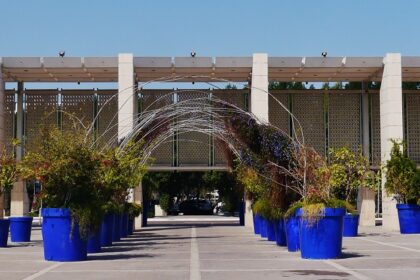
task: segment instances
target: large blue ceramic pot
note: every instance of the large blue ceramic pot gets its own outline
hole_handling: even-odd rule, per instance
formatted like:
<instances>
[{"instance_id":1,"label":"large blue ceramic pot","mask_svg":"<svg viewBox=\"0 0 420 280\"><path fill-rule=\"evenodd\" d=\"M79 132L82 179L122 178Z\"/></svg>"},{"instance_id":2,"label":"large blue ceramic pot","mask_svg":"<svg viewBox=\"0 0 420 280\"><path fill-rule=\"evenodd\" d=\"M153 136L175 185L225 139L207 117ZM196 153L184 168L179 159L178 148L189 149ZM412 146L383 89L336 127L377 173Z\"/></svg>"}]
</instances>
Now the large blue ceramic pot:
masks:
<instances>
[{"instance_id":1,"label":"large blue ceramic pot","mask_svg":"<svg viewBox=\"0 0 420 280\"><path fill-rule=\"evenodd\" d=\"M261 220L261 215L257 213L254 215L253 216L254 233L256 234L260 234Z\"/></svg>"},{"instance_id":2,"label":"large blue ceramic pot","mask_svg":"<svg viewBox=\"0 0 420 280\"><path fill-rule=\"evenodd\" d=\"M101 246L111 246L112 244L113 239L114 219L114 215L110 213L107 213L104 218L101 228Z\"/></svg>"},{"instance_id":3,"label":"large blue ceramic pot","mask_svg":"<svg viewBox=\"0 0 420 280\"><path fill-rule=\"evenodd\" d=\"M129 235L133 235L134 231L134 219L129 217L128 222L128 233Z\"/></svg>"},{"instance_id":4,"label":"large blue ceramic pot","mask_svg":"<svg viewBox=\"0 0 420 280\"><path fill-rule=\"evenodd\" d=\"M325 208L323 216L315 217L314 221L303 217L303 210L299 209L297 212L297 216L301 217L299 227L300 237L301 257L305 259L334 259L340 257L342 252L343 222L343 217L345 214L345 208Z\"/></svg>"},{"instance_id":5,"label":"large blue ceramic pot","mask_svg":"<svg viewBox=\"0 0 420 280\"><path fill-rule=\"evenodd\" d=\"M128 219L129 221L128 215L129 214L125 213L121 216L121 226L120 230L121 230L120 236L123 238L127 237L128 235Z\"/></svg>"},{"instance_id":6,"label":"large blue ceramic pot","mask_svg":"<svg viewBox=\"0 0 420 280\"><path fill-rule=\"evenodd\" d=\"M121 217L122 215L118 213L115 213L114 216L114 223L113 232L112 241L120 241L121 237Z\"/></svg>"},{"instance_id":7,"label":"large blue ceramic pot","mask_svg":"<svg viewBox=\"0 0 420 280\"><path fill-rule=\"evenodd\" d=\"M287 244L286 238L285 227L284 219L282 218L280 219L275 221L275 230L276 244L279 246L286 246Z\"/></svg>"},{"instance_id":8,"label":"large blue ceramic pot","mask_svg":"<svg viewBox=\"0 0 420 280\"><path fill-rule=\"evenodd\" d=\"M276 241L275 226L276 228L276 220L267 220L266 227L267 225L267 237L268 241Z\"/></svg>"},{"instance_id":9,"label":"large blue ceramic pot","mask_svg":"<svg viewBox=\"0 0 420 280\"><path fill-rule=\"evenodd\" d=\"M10 227L11 241L14 242L30 242L31 232L33 217L11 217L9 218L10 222Z\"/></svg>"},{"instance_id":10,"label":"large blue ceramic pot","mask_svg":"<svg viewBox=\"0 0 420 280\"><path fill-rule=\"evenodd\" d=\"M411 204L397 204L396 206L398 211L398 215L400 227L400 230L401 234L416 234L420 233L420 207L419 205Z\"/></svg>"},{"instance_id":11,"label":"large blue ceramic pot","mask_svg":"<svg viewBox=\"0 0 420 280\"><path fill-rule=\"evenodd\" d=\"M7 243L8 239L9 229L10 221L7 219L0 219L0 247L7 247Z\"/></svg>"},{"instance_id":12,"label":"large blue ceramic pot","mask_svg":"<svg viewBox=\"0 0 420 280\"><path fill-rule=\"evenodd\" d=\"M90 235L88 239L87 246L87 252L90 253L97 253L101 251L101 227L99 227L99 229L95 232L91 234Z\"/></svg>"},{"instance_id":13,"label":"large blue ceramic pot","mask_svg":"<svg viewBox=\"0 0 420 280\"><path fill-rule=\"evenodd\" d=\"M87 259L87 242L81 238L79 231L79 227L77 223L75 223L72 229L72 223L70 210L66 208L43 208L42 211L43 220L42 229L42 233L44 244L44 259L50 261L81 261Z\"/></svg>"},{"instance_id":14,"label":"large blue ceramic pot","mask_svg":"<svg viewBox=\"0 0 420 280\"><path fill-rule=\"evenodd\" d=\"M358 235L359 215L353 214L347 214L344 216L343 225L343 237L355 237Z\"/></svg>"},{"instance_id":15,"label":"large blue ceramic pot","mask_svg":"<svg viewBox=\"0 0 420 280\"><path fill-rule=\"evenodd\" d=\"M289 252L294 252L299 250L300 249L300 245L299 224L299 217L295 216L291 216L286 219L285 220L285 229L286 233L287 247Z\"/></svg>"},{"instance_id":16,"label":"large blue ceramic pot","mask_svg":"<svg viewBox=\"0 0 420 280\"><path fill-rule=\"evenodd\" d=\"M262 238L267 238L267 222L268 222L265 218L261 216L260 225L260 234Z\"/></svg>"}]
</instances>

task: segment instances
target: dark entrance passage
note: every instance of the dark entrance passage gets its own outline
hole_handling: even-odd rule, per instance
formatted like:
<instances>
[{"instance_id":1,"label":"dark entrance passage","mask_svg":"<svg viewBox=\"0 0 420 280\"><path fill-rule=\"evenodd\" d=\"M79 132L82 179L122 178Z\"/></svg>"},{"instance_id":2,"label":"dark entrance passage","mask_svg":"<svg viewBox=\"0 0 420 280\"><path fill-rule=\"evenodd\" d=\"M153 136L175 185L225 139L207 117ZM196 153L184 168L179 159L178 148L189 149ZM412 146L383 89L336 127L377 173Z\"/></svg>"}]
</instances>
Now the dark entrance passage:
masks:
<instances>
[{"instance_id":1,"label":"dark entrance passage","mask_svg":"<svg viewBox=\"0 0 420 280\"><path fill-rule=\"evenodd\" d=\"M195 172L149 172L144 178L142 183L143 189L144 210L143 221L144 226L148 225L151 220L154 223L188 223L207 222L211 223L215 222L243 224L244 209L243 204L243 186L235 178L234 174L230 172L218 171L197 171Z\"/></svg>"}]
</instances>

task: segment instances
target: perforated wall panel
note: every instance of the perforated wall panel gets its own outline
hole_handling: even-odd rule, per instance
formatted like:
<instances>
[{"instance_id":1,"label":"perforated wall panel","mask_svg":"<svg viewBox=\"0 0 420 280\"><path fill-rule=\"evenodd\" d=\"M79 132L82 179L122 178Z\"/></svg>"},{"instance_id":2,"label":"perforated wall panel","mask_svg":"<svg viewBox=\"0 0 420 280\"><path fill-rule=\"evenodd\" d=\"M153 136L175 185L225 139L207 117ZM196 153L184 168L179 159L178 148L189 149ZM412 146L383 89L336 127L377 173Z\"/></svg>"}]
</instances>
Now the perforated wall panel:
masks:
<instances>
[{"instance_id":1,"label":"perforated wall panel","mask_svg":"<svg viewBox=\"0 0 420 280\"><path fill-rule=\"evenodd\" d=\"M215 98L220 99L236 106L244 110L246 109L246 101L248 90L213 90L212 94ZM223 147L221 147L222 143L216 139L213 139L214 151L214 165L219 166L226 165L225 157L224 154Z\"/></svg>"},{"instance_id":2,"label":"perforated wall panel","mask_svg":"<svg viewBox=\"0 0 420 280\"><path fill-rule=\"evenodd\" d=\"M26 150L28 151L32 150L36 147L40 140L40 132L43 124L47 126L53 125L57 125L57 104L58 90L25 90L26 106L26 112L25 119L26 123L25 127L26 143Z\"/></svg>"},{"instance_id":3,"label":"perforated wall panel","mask_svg":"<svg viewBox=\"0 0 420 280\"><path fill-rule=\"evenodd\" d=\"M97 90L98 105L97 114L98 114L97 121L97 134L98 144L102 145L106 144L112 146L117 144L118 136L118 98L116 90Z\"/></svg>"},{"instance_id":4,"label":"perforated wall panel","mask_svg":"<svg viewBox=\"0 0 420 280\"><path fill-rule=\"evenodd\" d=\"M322 155L325 155L326 135L325 131L324 110L324 96L321 91L311 92L308 90L301 93L292 93L292 106L294 114L302 126L306 145L312 147ZM296 124L296 128L297 132L299 129Z\"/></svg>"},{"instance_id":5,"label":"perforated wall panel","mask_svg":"<svg viewBox=\"0 0 420 280\"><path fill-rule=\"evenodd\" d=\"M71 116L73 116L82 122L84 126L88 127L92 124L94 116L94 91L79 90L65 90L61 92L62 96L62 109L65 113L63 115L63 122L62 124L63 130L68 130L73 129L75 120L77 123L77 120Z\"/></svg>"},{"instance_id":6,"label":"perforated wall panel","mask_svg":"<svg viewBox=\"0 0 420 280\"><path fill-rule=\"evenodd\" d=\"M361 119L361 93L346 92L344 93L335 92L333 93L329 93L329 147L336 148L344 147L344 146L348 147L355 152L361 148L361 127L360 123Z\"/></svg>"},{"instance_id":7,"label":"perforated wall panel","mask_svg":"<svg viewBox=\"0 0 420 280\"><path fill-rule=\"evenodd\" d=\"M160 108L172 103L173 103L173 90L142 90L141 93L140 103L141 105L141 112L159 109ZM165 140L165 143L160 144L154 151L151 156L154 158L154 165L160 165L173 166L173 148L174 150L173 136Z\"/></svg>"},{"instance_id":8,"label":"perforated wall panel","mask_svg":"<svg viewBox=\"0 0 420 280\"><path fill-rule=\"evenodd\" d=\"M178 158L178 163L180 166L191 165L209 165L210 161L211 148L210 141L210 136L203 133L197 132L186 132L188 133L178 134L178 145L179 149ZM177 100L182 101L192 99L209 97L209 93L205 92L198 92L193 90L191 91L182 91L178 93L179 99ZM192 114L191 117L195 117Z\"/></svg>"},{"instance_id":9,"label":"perforated wall panel","mask_svg":"<svg viewBox=\"0 0 420 280\"><path fill-rule=\"evenodd\" d=\"M5 110L4 115L5 121L4 119L5 139L5 144L8 152L11 152L11 142L14 137L14 124L15 120L14 116L15 108L15 91L13 90L7 90L5 91L4 102L4 108Z\"/></svg>"},{"instance_id":10,"label":"perforated wall panel","mask_svg":"<svg viewBox=\"0 0 420 280\"><path fill-rule=\"evenodd\" d=\"M371 128L371 152L372 164L376 165L380 164L381 160L381 156L380 127L380 98L378 92L374 93L370 92L371 110L371 116L370 114L371 122L370 120Z\"/></svg>"},{"instance_id":11,"label":"perforated wall panel","mask_svg":"<svg viewBox=\"0 0 420 280\"><path fill-rule=\"evenodd\" d=\"M289 133L289 129L290 117L289 113L278 103L279 100L284 106L290 110L289 105L289 93L286 91L275 91L273 90L269 92L274 96L269 96L269 122L286 133Z\"/></svg>"},{"instance_id":12,"label":"perforated wall panel","mask_svg":"<svg viewBox=\"0 0 420 280\"><path fill-rule=\"evenodd\" d=\"M408 151L409 155L416 163L420 163L420 93L405 93L406 107L406 114L405 123L407 135L406 134L407 139L406 139L408 147Z\"/></svg>"}]
</instances>

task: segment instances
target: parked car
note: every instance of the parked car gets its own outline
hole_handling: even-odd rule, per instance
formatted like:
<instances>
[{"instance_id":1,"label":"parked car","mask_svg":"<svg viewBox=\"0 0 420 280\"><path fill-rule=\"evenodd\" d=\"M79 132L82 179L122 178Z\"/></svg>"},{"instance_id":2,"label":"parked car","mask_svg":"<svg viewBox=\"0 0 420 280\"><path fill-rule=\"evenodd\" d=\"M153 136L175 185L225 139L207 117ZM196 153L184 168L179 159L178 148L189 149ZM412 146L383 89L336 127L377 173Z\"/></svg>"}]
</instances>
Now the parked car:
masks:
<instances>
[{"instance_id":1,"label":"parked car","mask_svg":"<svg viewBox=\"0 0 420 280\"><path fill-rule=\"evenodd\" d=\"M194 200L187 200L180 203L179 208L179 212L184 214L185 215L212 215L213 213L213 208L211 202L207 200L200 199L196 199Z\"/></svg>"}]
</instances>

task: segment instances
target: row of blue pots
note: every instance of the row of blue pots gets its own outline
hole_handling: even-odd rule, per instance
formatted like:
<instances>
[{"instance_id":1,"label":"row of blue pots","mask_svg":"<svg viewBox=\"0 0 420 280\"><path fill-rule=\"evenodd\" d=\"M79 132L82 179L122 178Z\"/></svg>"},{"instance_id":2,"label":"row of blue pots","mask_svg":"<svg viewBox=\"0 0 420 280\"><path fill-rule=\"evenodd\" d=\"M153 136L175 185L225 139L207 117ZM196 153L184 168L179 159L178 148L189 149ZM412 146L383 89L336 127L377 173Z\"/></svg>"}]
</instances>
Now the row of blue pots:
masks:
<instances>
[{"instance_id":1,"label":"row of blue pots","mask_svg":"<svg viewBox=\"0 0 420 280\"><path fill-rule=\"evenodd\" d=\"M29 242L30 240L32 223L33 217L11 217L7 219L0 219L0 247L6 247L8 239L9 231L10 227L11 242Z\"/></svg>"},{"instance_id":2,"label":"row of blue pots","mask_svg":"<svg viewBox=\"0 0 420 280\"><path fill-rule=\"evenodd\" d=\"M78 261L87 260L87 253L97 253L101 251L101 247L111 246L113 242L117 241L129 235L133 234L134 225L134 221L130 220L127 214L108 214L105 216L101 226L96 232L91 234L87 240L82 239L79 232L79 228L76 223L72 229L71 213L69 209L55 208L43 208L42 213L43 219L42 232L44 244L44 259L50 261Z\"/></svg>"},{"instance_id":3,"label":"row of blue pots","mask_svg":"<svg viewBox=\"0 0 420 280\"><path fill-rule=\"evenodd\" d=\"M318 220L314 223L305 219L301 219L302 211L298 210L295 216L290 217L286 219L274 220L269 220L265 219L259 214L254 215L254 230L255 234L259 234L270 241L276 241L277 246L287 246L288 252L294 252L300 250L302 258L309 259L326 259L337 258L341 255L342 243L342 237L357 236L357 232L359 217L358 215L345 215L345 210L340 208L325 208L325 216Z\"/></svg>"}]
</instances>

